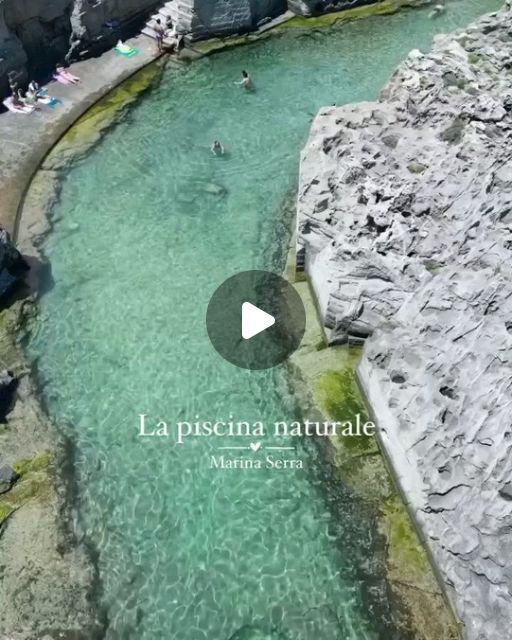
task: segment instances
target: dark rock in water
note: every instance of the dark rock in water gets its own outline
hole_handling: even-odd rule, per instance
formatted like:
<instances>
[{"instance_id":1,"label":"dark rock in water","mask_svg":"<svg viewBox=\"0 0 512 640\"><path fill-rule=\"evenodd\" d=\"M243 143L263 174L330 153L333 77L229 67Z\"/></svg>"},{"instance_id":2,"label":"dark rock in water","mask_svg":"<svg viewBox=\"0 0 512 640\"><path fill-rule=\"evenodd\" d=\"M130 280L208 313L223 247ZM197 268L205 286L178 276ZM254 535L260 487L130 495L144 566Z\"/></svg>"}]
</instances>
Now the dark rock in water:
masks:
<instances>
[{"instance_id":1,"label":"dark rock in water","mask_svg":"<svg viewBox=\"0 0 512 640\"><path fill-rule=\"evenodd\" d=\"M280 640L282 634L272 631L268 632L255 625L244 625L237 630L234 634L229 637L229 640Z\"/></svg>"},{"instance_id":2,"label":"dark rock in water","mask_svg":"<svg viewBox=\"0 0 512 640\"><path fill-rule=\"evenodd\" d=\"M0 494L8 492L19 478L19 474L13 469L8 465L0 466Z\"/></svg>"},{"instance_id":3,"label":"dark rock in water","mask_svg":"<svg viewBox=\"0 0 512 640\"><path fill-rule=\"evenodd\" d=\"M0 300L9 294L22 276L30 267L11 241L9 233L0 227Z\"/></svg>"},{"instance_id":4,"label":"dark rock in water","mask_svg":"<svg viewBox=\"0 0 512 640\"><path fill-rule=\"evenodd\" d=\"M16 379L10 371L5 370L0 372L0 422L5 422L6 416L9 412L12 404L14 392L16 388Z\"/></svg>"}]
</instances>

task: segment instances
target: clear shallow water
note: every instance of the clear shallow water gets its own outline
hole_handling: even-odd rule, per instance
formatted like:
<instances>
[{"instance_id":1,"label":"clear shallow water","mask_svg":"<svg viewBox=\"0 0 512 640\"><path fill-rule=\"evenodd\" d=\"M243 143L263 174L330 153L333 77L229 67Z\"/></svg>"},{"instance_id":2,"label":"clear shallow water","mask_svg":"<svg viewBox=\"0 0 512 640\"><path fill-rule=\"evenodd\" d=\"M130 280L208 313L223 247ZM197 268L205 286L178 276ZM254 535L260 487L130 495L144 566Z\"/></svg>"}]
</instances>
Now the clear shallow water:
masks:
<instances>
[{"instance_id":1,"label":"clear shallow water","mask_svg":"<svg viewBox=\"0 0 512 640\"><path fill-rule=\"evenodd\" d=\"M90 538L97 548L112 637L158 639L252 640L256 638L346 640L402 638L389 621L391 609L372 561L373 525L364 508L345 487L330 483L313 446L293 441L306 468L282 470L211 470L210 454L228 441L196 438L177 446L175 438L138 440L138 413L173 422L192 418L278 421L296 416L295 401L273 373L240 371L219 358L208 342L204 321L206 306L217 285L237 271L260 268L282 271L291 219L285 212L296 182L299 152L307 137L310 118L321 105L374 99L392 70L412 47L428 48L434 32L461 26L483 11L497 8L500 2L469 0L450 3L446 17L428 21L425 11L405 12L392 17L355 22L326 31L295 32L205 59L180 72L167 72L160 86L139 102L87 157L76 163L63 179L61 200L54 213L58 222L44 249L52 263L55 286L42 298L42 311L28 350L37 358L46 401L75 443L82 516ZM248 95L233 84L244 67L251 71L258 91ZM226 158L213 158L208 147L214 138L222 139L229 152ZM264 444L291 444L268 436Z\"/></svg>"}]
</instances>

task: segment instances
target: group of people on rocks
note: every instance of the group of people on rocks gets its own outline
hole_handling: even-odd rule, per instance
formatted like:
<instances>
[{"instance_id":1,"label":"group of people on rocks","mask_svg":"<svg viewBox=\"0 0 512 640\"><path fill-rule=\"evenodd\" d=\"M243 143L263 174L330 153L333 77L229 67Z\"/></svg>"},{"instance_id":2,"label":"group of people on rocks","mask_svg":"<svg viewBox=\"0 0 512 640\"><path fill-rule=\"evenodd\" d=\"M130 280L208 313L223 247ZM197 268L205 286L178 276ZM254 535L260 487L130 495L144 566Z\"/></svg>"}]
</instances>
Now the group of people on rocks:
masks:
<instances>
[{"instance_id":1,"label":"group of people on rocks","mask_svg":"<svg viewBox=\"0 0 512 640\"><path fill-rule=\"evenodd\" d=\"M153 28L156 38L157 45L159 51L164 51L164 39L165 41L165 50L178 50L182 43L183 39L183 35L178 33L174 25L170 16L168 16L164 25L160 18L156 18Z\"/></svg>"},{"instance_id":2,"label":"group of people on rocks","mask_svg":"<svg viewBox=\"0 0 512 640\"><path fill-rule=\"evenodd\" d=\"M45 104L53 107L62 101L49 95L46 89L41 87L34 79L30 81L25 92L19 87L16 79L11 74L9 77L9 84L11 92L11 96L4 101L4 105L10 110L16 112L29 113L35 110L39 104ZM67 69L61 65L58 65L53 76L54 79L62 84L70 85L80 83L80 78L74 75Z\"/></svg>"}]
</instances>

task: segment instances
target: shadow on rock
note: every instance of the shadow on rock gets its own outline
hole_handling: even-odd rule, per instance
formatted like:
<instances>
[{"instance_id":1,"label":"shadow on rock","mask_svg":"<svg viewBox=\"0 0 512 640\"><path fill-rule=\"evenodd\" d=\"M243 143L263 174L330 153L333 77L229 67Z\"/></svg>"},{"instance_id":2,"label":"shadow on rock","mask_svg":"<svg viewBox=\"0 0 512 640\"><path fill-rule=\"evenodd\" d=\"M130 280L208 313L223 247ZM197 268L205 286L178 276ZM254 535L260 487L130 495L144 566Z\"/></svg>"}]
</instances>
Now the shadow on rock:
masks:
<instances>
[{"instance_id":1,"label":"shadow on rock","mask_svg":"<svg viewBox=\"0 0 512 640\"><path fill-rule=\"evenodd\" d=\"M0 372L0 423L5 424L7 421L7 416L13 408L14 404L15 393L17 388L18 382L12 371L4 370Z\"/></svg>"}]
</instances>

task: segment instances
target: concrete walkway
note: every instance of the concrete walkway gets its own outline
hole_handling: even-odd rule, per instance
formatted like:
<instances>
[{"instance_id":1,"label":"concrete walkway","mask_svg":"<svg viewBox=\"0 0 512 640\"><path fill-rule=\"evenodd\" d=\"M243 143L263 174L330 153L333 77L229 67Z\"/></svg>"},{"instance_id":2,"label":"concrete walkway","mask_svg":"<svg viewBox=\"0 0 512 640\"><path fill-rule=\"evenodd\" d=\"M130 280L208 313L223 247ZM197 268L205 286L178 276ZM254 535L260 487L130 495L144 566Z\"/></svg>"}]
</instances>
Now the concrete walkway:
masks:
<instances>
[{"instance_id":1,"label":"concrete walkway","mask_svg":"<svg viewBox=\"0 0 512 640\"><path fill-rule=\"evenodd\" d=\"M0 113L0 225L12 233L15 228L18 209L33 176L44 157L69 127L95 103L124 80L160 56L155 43L144 35L127 41L128 44L139 49L139 54L128 59L111 50L99 57L82 61L72 65L71 71L82 79L78 85L62 85L57 82L51 82L47 87L49 94L63 101L53 109L41 104L40 110L30 114Z\"/></svg>"}]
</instances>

